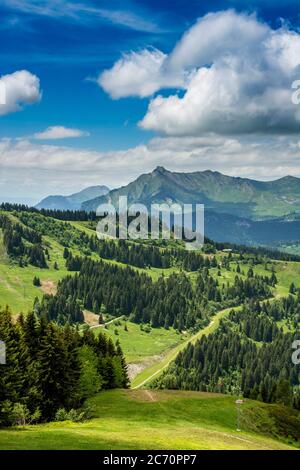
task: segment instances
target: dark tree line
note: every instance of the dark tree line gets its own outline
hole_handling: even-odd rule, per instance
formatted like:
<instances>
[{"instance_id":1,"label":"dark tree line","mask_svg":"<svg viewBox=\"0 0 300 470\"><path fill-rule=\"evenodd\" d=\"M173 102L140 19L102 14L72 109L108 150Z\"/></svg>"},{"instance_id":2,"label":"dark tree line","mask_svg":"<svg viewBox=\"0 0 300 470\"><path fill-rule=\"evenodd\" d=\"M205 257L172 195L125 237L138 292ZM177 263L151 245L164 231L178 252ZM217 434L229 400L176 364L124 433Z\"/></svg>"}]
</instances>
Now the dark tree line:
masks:
<instances>
[{"instance_id":1,"label":"dark tree line","mask_svg":"<svg viewBox=\"0 0 300 470\"><path fill-rule=\"evenodd\" d=\"M102 389L117 388L123 388L128 386L128 380L125 360L119 344L115 346L110 338L103 333L96 337L88 330L82 336L73 328L68 325L64 327L60 327L54 323L36 319L35 313L29 313L26 317L20 316L17 323L13 323L10 311L6 308L0 312L0 337L6 346L6 365L1 365L0 386L0 426L13 424L16 415L21 408L21 415L26 416L27 422L41 422L54 419L57 411L63 408L67 410L79 408L86 399Z\"/></svg>"},{"instance_id":2,"label":"dark tree line","mask_svg":"<svg viewBox=\"0 0 300 470\"><path fill-rule=\"evenodd\" d=\"M52 217L59 220L68 221L91 221L96 220L97 217L95 212L88 212L81 210L65 210L43 209L39 209L22 204L6 203L0 203L0 209L7 211L23 212L40 213L47 217Z\"/></svg>"},{"instance_id":3,"label":"dark tree line","mask_svg":"<svg viewBox=\"0 0 300 470\"><path fill-rule=\"evenodd\" d=\"M84 323L84 316L81 308L75 296L67 296L63 293L60 293L60 295L51 295L45 294L41 300L36 299L34 303L34 310L37 315L48 322L53 321L61 325L79 323Z\"/></svg>"},{"instance_id":4,"label":"dark tree line","mask_svg":"<svg viewBox=\"0 0 300 470\"><path fill-rule=\"evenodd\" d=\"M205 237L203 251L207 253L213 253L218 250L219 251L226 249L230 249L234 252L242 255L251 255L258 260L259 264L265 259L275 259L285 261L300 261L300 256L282 252L278 250L265 247L256 247L234 244L229 243L215 242ZM95 212L88 212L81 210L58 210L42 209L40 210L20 204L2 203L0 206L0 210L7 211L14 211L18 217L18 213L24 213L41 214L46 217L56 219L62 221L80 221L95 222L98 218Z\"/></svg>"},{"instance_id":5,"label":"dark tree line","mask_svg":"<svg viewBox=\"0 0 300 470\"><path fill-rule=\"evenodd\" d=\"M276 321L286 320L291 326L295 329L299 328L300 322L300 289L297 290L297 295L290 295L280 300L281 301L277 300L271 303L267 303L262 305L262 312L270 317Z\"/></svg>"},{"instance_id":6,"label":"dark tree line","mask_svg":"<svg viewBox=\"0 0 300 470\"><path fill-rule=\"evenodd\" d=\"M125 315L135 322L142 323L151 323L153 327L163 326L167 328L173 326L181 330L185 327L190 328L207 318L204 313L197 308L193 300L193 288L191 282L185 274L171 275L167 280L163 277L154 283L150 277L145 274L141 274L129 267L124 268L104 262L95 262L88 258L74 258L80 265L80 272L72 276L68 276L59 282L57 295L53 297L51 302L60 303L60 298L72 300L86 309L99 313L102 305L110 315L116 316ZM56 313L57 309L55 307L51 312ZM47 310L47 304L48 300L45 305Z\"/></svg>"},{"instance_id":7,"label":"dark tree line","mask_svg":"<svg viewBox=\"0 0 300 470\"><path fill-rule=\"evenodd\" d=\"M267 343L273 341L279 333L279 329L275 321L269 317L261 313L261 308L259 303L257 302L255 310L249 310L244 308L242 312L243 313L234 311L229 315L230 320L237 323L239 332L254 340L254 341Z\"/></svg>"},{"instance_id":8,"label":"dark tree line","mask_svg":"<svg viewBox=\"0 0 300 470\"><path fill-rule=\"evenodd\" d=\"M97 217L95 212L88 212L81 210L58 210L44 209L40 209L39 212L43 215L47 217L52 217L59 220L66 221L93 221L97 220Z\"/></svg>"},{"instance_id":9,"label":"dark tree line","mask_svg":"<svg viewBox=\"0 0 300 470\"><path fill-rule=\"evenodd\" d=\"M42 235L47 235L56 239L63 247L79 249L84 255L88 256L96 252L100 258L115 260L122 263L142 268L152 267L161 268L168 268L172 266L182 267L185 271L196 271L204 266L209 267L216 267L217 263L214 257L210 258L202 255L195 251L187 251L182 248L162 248L151 244L134 243L130 241L120 240L99 240L96 235L92 236L74 227L70 223L64 222L59 222L53 218L49 217L45 217L40 213L20 212L16 214L23 223Z\"/></svg>"},{"instance_id":10,"label":"dark tree line","mask_svg":"<svg viewBox=\"0 0 300 470\"><path fill-rule=\"evenodd\" d=\"M254 275L249 276L245 279L236 275L233 285L228 284L220 286L218 280L214 279L209 273L209 270L206 268L199 272L196 281L196 297L200 300L204 298L208 301L213 301L219 303L223 307L228 307L242 303L249 299L256 299L261 300L272 296L271 286L273 288L275 284L275 280L273 277Z\"/></svg>"},{"instance_id":11,"label":"dark tree line","mask_svg":"<svg viewBox=\"0 0 300 470\"><path fill-rule=\"evenodd\" d=\"M210 316L218 309L233 306L241 303L248 299L261 299L273 296L270 287L272 283L271 278L258 276L249 277L244 280L236 276L234 286L226 285L219 286L218 281L211 276L208 269L204 268L198 274L195 283L184 272L174 273L166 278L162 275L156 283L146 274L141 274L129 267L124 268L109 263L92 261L90 258L72 257L66 252L67 266L80 271L74 275L66 277L59 282L57 294L53 296L46 296L38 308L39 313L50 320L55 320L62 324L67 321L74 322L82 322L82 315L80 307L98 313L104 308L109 314L115 317L125 315L135 322L140 323L149 323L154 327L162 326L166 328L173 327L180 330L203 326L208 322Z\"/></svg>"},{"instance_id":12,"label":"dark tree line","mask_svg":"<svg viewBox=\"0 0 300 470\"><path fill-rule=\"evenodd\" d=\"M280 260L285 261L300 261L300 256L288 253L286 253L276 249L272 249L265 246L248 246L223 242L216 242L209 240L209 241L216 249L221 251L225 249L230 249L234 252L242 255L252 255L263 260L263 258Z\"/></svg>"}]
</instances>

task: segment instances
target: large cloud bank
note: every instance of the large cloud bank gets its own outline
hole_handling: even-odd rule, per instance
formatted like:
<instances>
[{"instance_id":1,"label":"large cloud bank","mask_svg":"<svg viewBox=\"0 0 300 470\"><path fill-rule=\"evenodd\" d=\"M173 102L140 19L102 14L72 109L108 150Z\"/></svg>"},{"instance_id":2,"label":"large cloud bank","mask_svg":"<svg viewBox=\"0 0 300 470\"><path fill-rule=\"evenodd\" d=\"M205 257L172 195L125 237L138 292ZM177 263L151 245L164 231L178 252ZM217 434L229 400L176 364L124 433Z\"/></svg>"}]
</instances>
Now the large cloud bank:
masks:
<instances>
[{"instance_id":1,"label":"large cloud bank","mask_svg":"<svg viewBox=\"0 0 300 470\"><path fill-rule=\"evenodd\" d=\"M300 113L291 100L292 93L291 86L293 81L300 78L300 35L284 24L279 29L272 29L269 25L258 20L255 15L242 14L229 10L216 13L210 13L198 20L196 24L187 31L169 54L155 49L149 49L127 54L117 61L110 70L105 70L98 78L99 85L113 98L133 96L143 97L150 96L148 111L140 123L141 128L157 131L168 136L195 135L210 132L221 134L259 133L273 133L288 134L298 132L300 128ZM162 94L152 96L163 89L168 90Z\"/></svg>"}]
</instances>

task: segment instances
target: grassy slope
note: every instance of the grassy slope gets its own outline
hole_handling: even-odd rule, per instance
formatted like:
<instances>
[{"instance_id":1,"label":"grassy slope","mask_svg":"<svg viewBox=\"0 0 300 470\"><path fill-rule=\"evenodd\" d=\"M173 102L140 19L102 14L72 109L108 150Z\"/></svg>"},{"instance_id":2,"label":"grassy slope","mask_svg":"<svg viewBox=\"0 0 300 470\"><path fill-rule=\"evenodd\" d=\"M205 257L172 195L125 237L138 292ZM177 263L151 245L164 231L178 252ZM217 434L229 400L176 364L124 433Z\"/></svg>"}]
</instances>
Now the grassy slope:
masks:
<instances>
[{"instance_id":1,"label":"grassy slope","mask_svg":"<svg viewBox=\"0 0 300 470\"><path fill-rule=\"evenodd\" d=\"M288 295L290 285L293 281L296 287L300 287L300 263L292 262L278 262L276 265L276 275L278 279L278 283L277 292L281 295Z\"/></svg>"},{"instance_id":2,"label":"grassy slope","mask_svg":"<svg viewBox=\"0 0 300 470\"><path fill-rule=\"evenodd\" d=\"M175 345L183 343L185 336L178 333L173 329L167 330L163 328L154 328L148 333L141 330L139 325L131 322L126 322L128 331L125 331L124 326L125 322L121 320L121 325L116 327L113 323L109 325L108 329L100 328L92 330L95 332L104 332L110 336L111 336L114 341L119 340L122 346L122 348L128 362L133 362L138 363L148 357L161 354L162 352L174 347ZM117 329L118 334L114 334Z\"/></svg>"},{"instance_id":3,"label":"grassy slope","mask_svg":"<svg viewBox=\"0 0 300 470\"><path fill-rule=\"evenodd\" d=\"M40 269L31 265L20 268L16 262L12 262L8 257L4 248L2 238L2 232L0 228L0 306L9 305L14 314L27 311L32 308L34 298L43 296L43 288L38 288L33 286L33 278L36 276L40 278L42 282L56 285L59 280L65 276L72 274L65 267L65 261L63 258L64 247L52 238L43 236L43 241L49 245L50 260L48 263L50 269ZM145 269L133 268L140 272L145 272L152 277L155 282L160 277L163 272L166 277L176 270L171 268L164 270L155 268L144 270ZM103 260L106 262L120 265L125 267L127 265L111 260ZM60 270L55 270L53 266L56 261ZM81 253L72 250L76 255ZM78 222L77 227L83 227Z\"/></svg>"},{"instance_id":4,"label":"grassy slope","mask_svg":"<svg viewBox=\"0 0 300 470\"><path fill-rule=\"evenodd\" d=\"M21 269L18 265L10 262L5 252L0 235L0 305L9 304L14 312L25 311L31 308L34 298L43 294L42 289L35 288L32 284L32 280L34 276L39 276L42 281L50 281L56 284L58 280L68 274L65 268L65 262L63 258L63 248L59 243L52 239L47 237L42 238L51 244L50 250L51 259L48 270L43 270L30 266ZM300 271L300 263L277 263L276 268L280 285L278 289L281 295L287 294L290 283L299 277ZM134 268L140 272L145 272L149 275L156 281L163 273L166 277L173 272L178 272L178 268L162 269L155 268L143 270L145 269ZM234 278L236 274L233 270L229 272L222 268L222 275L218 279L220 283L225 282L233 282ZM91 235L96 233L82 222L70 222L76 229L81 230ZM271 275L261 266L257 266L253 269L259 274L266 274ZM52 268L55 261L58 263L60 269L57 271ZM122 264L115 261L105 260L108 262L117 264L122 266ZM241 268L247 271L248 266L241 265ZM217 269L211 271L217 278ZM190 277L195 277L196 273L190 273ZM233 263L231 265L235 268L237 264ZM222 257L224 253L221 253L218 258Z\"/></svg>"},{"instance_id":5,"label":"grassy slope","mask_svg":"<svg viewBox=\"0 0 300 470\"><path fill-rule=\"evenodd\" d=\"M141 273L145 273L149 275L153 280L153 281L157 281L160 276L163 275L167 277L174 272L179 272L179 268L173 268L173 267L165 269L157 268L151 267L153 268L147 269L139 268L131 265L132 268ZM77 229L85 233L90 236L95 236L95 229L91 229L88 225L88 222L78 222L70 221L69 223ZM123 263L113 260L109 260L103 259L103 261L109 263L118 265L122 267L126 267L127 265Z\"/></svg>"},{"instance_id":6,"label":"grassy slope","mask_svg":"<svg viewBox=\"0 0 300 470\"><path fill-rule=\"evenodd\" d=\"M219 311L213 318L213 319L209 325L192 336L166 353L163 358L145 369L133 380L131 385L133 389L139 388L145 385L150 381L158 376L176 357L178 353L186 347L189 342L194 343L204 335L208 335L217 329L219 325L221 319L225 317L233 309L229 308Z\"/></svg>"},{"instance_id":7,"label":"grassy slope","mask_svg":"<svg viewBox=\"0 0 300 470\"><path fill-rule=\"evenodd\" d=\"M236 432L236 420L235 397L196 392L158 391L153 392L148 390L130 391L115 390L100 393L90 401L95 407L95 418L84 423L59 422L45 425L29 426L20 429L0 430L0 449L125 449L249 449L289 449L289 445L262 434L271 430L265 423L270 423L268 416L268 406L257 402L247 401L243 406L242 432ZM251 421L261 422L260 433L251 432L247 409L252 413Z\"/></svg>"},{"instance_id":8,"label":"grassy slope","mask_svg":"<svg viewBox=\"0 0 300 470\"><path fill-rule=\"evenodd\" d=\"M45 287L38 288L33 285L33 277L38 276L41 280L42 284L49 284L55 287L61 278L72 273L68 272L65 267L65 261L63 258L63 246L53 239L49 237L43 237L44 242L48 243L51 260L48 263L50 269L40 269L30 265L20 269L17 263L10 260L5 251L2 241L2 234L0 228L0 306L9 305L14 314L25 313L32 308L35 297L41 298L45 291ZM115 335L115 327L112 325L105 331L115 339L119 338L127 359L130 362L138 363L143 360L152 362L152 357L159 361L159 355L172 348L183 341L182 335L178 334L173 330L166 330L162 328L152 329L150 333L143 332L138 325L128 322L128 332L124 332L124 326L118 328L119 336ZM171 273L179 270L170 268L165 270L154 268L145 270L137 268L133 268L141 272L145 272L153 278L153 280L157 280L162 274L166 277ZM90 235L95 233L81 223L71 222L75 227L90 234ZM111 260L103 260L106 262L126 266L121 263ZM55 261L59 265L59 271L53 268ZM94 332L99 331L94 328Z\"/></svg>"},{"instance_id":9,"label":"grassy slope","mask_svg":"<svg viewBox=\"0 0 300 470\"><path fill-rule=\"evenodd\" d=\"M134 364L136 377L133 382L133 387L139 387L147 383L149 379L156 376L175 358L177 354L187 343L191 338L176 334L173 330L152 329L151 333L142 332L137 324L128 323L129 331L125 333L123 325L118 328L119 335L115 335L115 328L112 323L107 331L114 339L119 339L124 351L127 361ZM34 276L38 276L45 283L49 282L56 286L59 279L68 274L63 257L63 247L56 241L47 237L42 237L50 246L51 261L49 263L49 269L43 270L30 266L21 269L17 264L10 262L6 254L0 236L0 305L10 305L14 313L31 309L35 296L41 297L43 293L43 288L33 287L32 280ZM300 263L275 262L275 266L278 283L275 293L280 296L288 294L290 284L293 282L300 287ZM210 270L213 276L218 279L220 285L227 282L232 283L236 275L236 262L231 262L231 272L223 268L219 277L215 268ZM196 341L201 336L215 330L220 320L230 310L226 310L218 313L211 325L193 336L192 341ZM135 268L139 271L147 272L156 281L163 271L166 277L179 269L173 268L164 270L152 268L146 270ZM91 235L95 233L84 222L72 222L73 227ZM266 271L263 265L254 266L255 273L262 275L270 275L270 270ZM242 270L246 274L249 266L240 264ZM55 271L53 267L55 260L58 264L60 269ZM225 253L218 253L217 257L220 262ZM196 279L197 273L188 273L192 279ZM121 263L106 260L107 262L121 265ZM137 363L141 367L135 368Z\"/></svg>"}]
</instances>

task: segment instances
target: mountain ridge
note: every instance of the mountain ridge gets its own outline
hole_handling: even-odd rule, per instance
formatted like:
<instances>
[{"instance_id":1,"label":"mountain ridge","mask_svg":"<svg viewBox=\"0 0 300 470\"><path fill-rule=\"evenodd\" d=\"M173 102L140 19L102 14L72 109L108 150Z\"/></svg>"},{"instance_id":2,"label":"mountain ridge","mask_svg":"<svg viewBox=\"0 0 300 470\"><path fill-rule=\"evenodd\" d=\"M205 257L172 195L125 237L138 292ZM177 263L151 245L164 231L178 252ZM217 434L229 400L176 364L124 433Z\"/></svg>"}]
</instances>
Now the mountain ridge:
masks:
<instances>
[{"instance_id":1,"label":"mountain ridge","mask_svg":"<svg viewBox=\"0 0 300 470\"><path fill-rule=\"evenodd\" d=\"M81 204L86 201L106 194L109 192L109 188L104 185L99 185L97 186L92 186L84 189L76 193L74 193L68 196L56 195L52 195L48 196L40 201L35 207L38 209L66 210L78 210L81 208Z\"/></svg>"},{"instance_id":2,"label":"mountain ridge","mask_svg":"<svg viewBox=\"0 0 300 470\"><path fill-rule=\"evenodd\" d=\"M289 176L266 182L245 178L228 176L216 171L209 170L189 173L172 172L159 165L152 172L143 174L127 185L112 190L107 194L83 203L81 208L86 211L95 211L101 203L111 203L117 208L119 196L127 196L129 205L133 203L140 203L145 205L149 208L152 203L165 203L194 204L201 203L205 205L205 232L207 236L217 241L251 245L266 245L300 241L300 220L296 216L300 211L300 178Z\"/></svg>"}]
</instances>

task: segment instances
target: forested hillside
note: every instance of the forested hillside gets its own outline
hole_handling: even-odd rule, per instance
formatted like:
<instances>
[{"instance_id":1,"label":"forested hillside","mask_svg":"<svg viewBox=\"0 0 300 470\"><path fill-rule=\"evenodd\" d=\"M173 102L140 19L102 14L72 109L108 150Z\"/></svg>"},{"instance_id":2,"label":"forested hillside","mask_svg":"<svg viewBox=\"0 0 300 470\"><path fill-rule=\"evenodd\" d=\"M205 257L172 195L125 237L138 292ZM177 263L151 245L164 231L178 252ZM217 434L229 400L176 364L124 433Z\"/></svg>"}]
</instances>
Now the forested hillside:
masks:
<instances>
[{"instance_id":1,"label":"forested hillside","mask_svg":"<svg viewBox=\"0 0 300 470\"><path fill-rule=\"evenodd\" d=\"M259 400L270 403L277 402L300 409L300 395L299 391L300 377L300 367L292 362L292 345L295 340L300 340L300 290L295 291L292 287L293 294L284 299L272 301L246 303L240 311L232 311L227 318L222 320L217 331L208 337L202 337L195 345L189 344L184 351L179 353L175 361L165 373L152 385L161 388L208 391L237 394L242 393L244 397ZM284 319L287 323L285 331L280 324Z\"/></svg>"},{"instance_id":2,"label":"forested hillside","mask_svg":"<svg viewBox=\"0 0 300 470\"><path fill-rule=\"evenodd\" d=\"M52 322L39 321L33 312L29 313L26 317L20 316L16 324L12 322L11 312L7 308L0 310L0 339L5 342L7 361L5 367L1 366L0 385L0 426L19 424L34 423L53 419L63 414L72 413L73 417L80 419L80 415L85 411L77 412L86 399L103 389L128 387L128 380L125 362L120 345L115 346L111 340L104 334L95 337L88 331L82 335L76 330L67 325L63 329Z\"/></svg>"},{"instance_id":3,"label":"forested hillside","mask_svg":"<svg viewBox=\"0 0 300 470\"><path fill-rule=\"evenodd\" d=\"M9 366L1 377L1 424L8 425L24 421L33 423L70 417L76 421L91 415L84 405L86 399L101 390L128 386L130 378L135 387L146 386L242 395L247 398L299 408L299 369L291 361L291 342L299 337L300 265L298 256L265 249L217 242L207 239L200 251L187 251L181 241L171 240L150 241L99 240L95 234L96 214L79 211L39 210L4 204L0 213L0 305L0 338L8 344Z\"/></svg>"}]
</instances>

